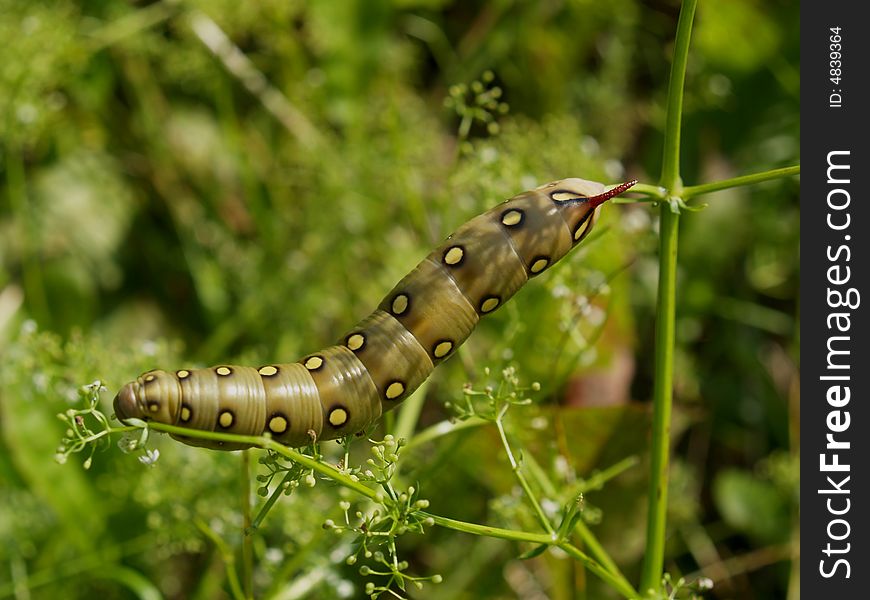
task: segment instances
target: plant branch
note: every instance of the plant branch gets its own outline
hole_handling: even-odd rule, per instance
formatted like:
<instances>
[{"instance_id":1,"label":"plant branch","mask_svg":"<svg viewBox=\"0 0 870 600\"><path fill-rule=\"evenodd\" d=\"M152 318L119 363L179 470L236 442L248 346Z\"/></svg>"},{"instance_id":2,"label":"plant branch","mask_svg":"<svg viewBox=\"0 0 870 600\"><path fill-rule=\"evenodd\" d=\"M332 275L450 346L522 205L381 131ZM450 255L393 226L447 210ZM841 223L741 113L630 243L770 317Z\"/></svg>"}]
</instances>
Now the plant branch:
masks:
<instances>
[{"instance_id":1,"label":"plant branch","mask_svg":"<svg viewBox=\"0 0 870 600\"><path fill-rule=\"evenodd\" d=\"M697 196L740 186L744 186L800 174L800 164L796 165L742 176L710 183L692 186L688 186L683 189L682 196L684 200Z\"/></svg>"},{"instance_id":2,"label":"plant branch","mask_svg":"<svg viewBox=\"0 0 870 600\"><path fill-rule=\"evenodd\" d=\"M268 437L239 435L190 429L155 422L151 422L147 426L154 430L219 441L247 444L270 450L328 477L337 483L377 502L383 501L383 491L377 491L354 479L330 465L281 444ZM559 542L554 535L504 529L460 521L420 511L419 514L422 519L431 518L436 525L457 531L519 542L526 542L558 547L583 564L626 598L631 599L639 598L638 593L624 580L613 574L597 562L566 541ZM226 544L202 523L197 523L206 535L215 542L230 565L233 558L231 552L228 557L224 552ZM234 568L229 568L231 588L239 585ZM121 429L138 429L133 427Z\"/></svg>"},{"instance_id":3,"label":"plant branch","mask_svg":"<svg viewBox=\"0 0 870 600\"><path fill-rule=\"evenodd\" d=\"M503 418L510 405L506 404L500 412L495 422L497 427L502 444L507 454L512 469L526 496L531 504L538 519L544 529L552 536L555 532L551 524L545 514L538 500L521 470L520 466L514 456L509 443L507 439L503 424Z\"/></svg>"}]
</instances>

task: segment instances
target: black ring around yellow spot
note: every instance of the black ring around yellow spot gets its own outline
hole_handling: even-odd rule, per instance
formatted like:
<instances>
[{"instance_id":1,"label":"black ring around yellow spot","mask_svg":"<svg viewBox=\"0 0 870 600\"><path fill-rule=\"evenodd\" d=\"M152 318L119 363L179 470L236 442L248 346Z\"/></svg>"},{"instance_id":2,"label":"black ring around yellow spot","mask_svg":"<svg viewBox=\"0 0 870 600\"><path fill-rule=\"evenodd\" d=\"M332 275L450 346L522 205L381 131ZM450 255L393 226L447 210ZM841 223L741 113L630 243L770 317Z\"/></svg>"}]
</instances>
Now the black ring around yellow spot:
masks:
<instances>
[{"instance_id":1,"label":"black ring around yellow spot","mask_svg":"<svg viewBox=\"0 0 870 600\"><path fill-rule=\"evenodd\" d=\"M275 412L269 417L268 426L269 431L278 435L285 433L289 428L289 419L283 414L279 412Z\"/></svg>"},{"instance_id":2,"label":"black ring around yellow spot","mask_svg":"<svg viewBox=\"0 0 870 600\"><path fill-rule=\"evenodd\" d=\"M266 365L258 368L258 374L263 377L273 377L277 375L280 370L277 366L271 365Z\"/></svg>"},{"instance_id":3,"label":"black ring around yellow spot","mask_svg":"<svg viewBox=\"0 0 870 600\"><path fill-rule=\"evenodd\" d=\"M223 410L218 413L217 425L222 428L225 429L231 428L235 421L234 414L231 410Z\"/></svg>"},{"instance_id":4,"label":"black ring around yellow spot","mask_svg":"<svg viewBox=\"0 0 870 600\"><path fill-rule=\"evenodd\" d=\"M573 231L573 235L572 235L574 243L580 242L588 234L591 222L591 218L595 211L590 211L578 222Z\"/></svg>"},{"instance_id":5,"label":"black ring around yellow spot","mask_svg":"<svg viewBox=\"0 0 870 600\"><path fill-rule=\"evenodd\" d=\"M501 302L500 297L496 296L486 296L481 302L479 306L479 312L485 314L493 311L498 308Z\"/></svg>"},{"instance_id":6,"label":"black ring around yellow spot","mask_svg":"<svg viewBox=\"0 0 870 600\"><path fill-rule=\"evenodd\" d=\"M550 262L550 257L539 255L534 257L531 261L529 265L529 271L532 276L536 275L542 272L549 266Z\"/></svg>"},{"instance_id":7,"label":"black ring around yellow spot","mask_svg":"<svg viewBox=\"0 0 870 600\"><path fill-rule=\"evenodd\" d=\"M394 297L390 303L390 311L392 315L397 316L405 314L408 310L410 308L411 300L410 296L406 293L399 293Z\"/></svg>"},{"instance_id":8,"label":"black ring around yellow spot","mask_svg":"<svg viewBox=\"0 0 870 600\"><path fill-rule=\"evenodd\" d=\"M366 342L366 338L362 333L356 332L356 333L349 334L345 340L345 345L351 350L355 352L362 350L365 346Z\"/></svg>"},{"instance_id":9,"label":"black ring around yellow spot","mask_svg":"<svg viewBox=\"0 0 870 600\"><path fill-rule=\"evenodd\" d=\"M444 253L441 260L447 265L451 267L459 266L464 262L465 256L465 249L460 245L455 245L448 248Z\"/></svg>"},{"instance_id":10,"label":"black ring around yellow spot","mask_svg":"<svg viewBox=\"0 0 870 600\"><path fill-rule=\"evenodd\" d=\"M232 374L232 369L227 366L219 366L214 369L216 374L223 377L228 376Z\"/></svg>"},{"instance_id":11,"label":"black ring around yellow spot","mask_svg":"<svg viewBox=\"0 0 870 600\"><path fill-rule=\"evenodd\" d=\"M310 371L317 371L321 369L325 361L323 357L319 355L311 355L303 360L303 366Z\"/></svg>"},{"instance_id":12,"label":"black ring around yellow spot","mask_svg":"<svg viewBox=\"0 0 870 600\"><path fill-rule=\"evenodd\" d=\"M386 399L390 400L394 400L401 396L405 391L405 385L402 381L394 380L386 387L385 391L385 395Z\"/></svg>"},{"instance_id":13,"label":"black ring around yellow spot","mask_svg":"<svg viewBox=\"0 0 870 600\"><path fill-rule=\"evenodd\" d=\"M192 406L186 403L182 403L181 407L180 418L182 422L187 422L191 420L192 414Z\"/></svg>"},{"instance_id":14,"label":"black ring around yellow spot","mask_svg":"<svg viewBox=\"0 0 870 600\"><path fill-rule=\"evenodd\" d=\"M190 376L190 371L186 369L183 369L176 371L176 376L180 379L184 379Z\"/></svg>"},{"instance_id":15,"label":"black ring around yellow spot","mask_svg":"<svg viewBox=\"0 0 870 600\"><path fill-rule=\"evenodd\" d=\"M344 406L338 405L331 409L328 414L327 420L332 427L336 428L340 428L347 424L350 419L350 414L348 409Z\"/></svg>"},{"instance_id":16,"label":"black ring around yellow spot","mask_svg":"<svg viewBox=\"0 0 870 600\"><path fill-rule=\"evenodd\" d=\"M160 406L158 402L154 401L156 402L150 402L148 405L149 411L153 413L157 412L160 410Z\"/></svg>"},{"instance_id":17,"label":"black ring around yellow spot","mask_svg":"<svg viewBox=\"0 0 870 600\"><path fill-rule=\"evenodd\" d=\"M503 225L507 227L518 227L524 222L524 211L517 209L508 209L502 213L500 219Z\"/></svg>"},{"instance_id":18,"label":"black ring around yellow spot","mask_svg":"<svg viewBox=\"0 0 870 600\"><path fill-rule=\"evenodd\" d=\"M155 381L157 377L153 374L149 374L144 377L144 382L147 383L151 383Z\"/></svg>"},{"instance_id":19,"label":"black ring around yellow spot","mask_svg":"<svg viewBox=\"0 0 870 600\"><path fill-rule=\"evenodd\" d=\"M445 357L450 354L454 347L454 341L446 339L443 339L436 342L432 347L432 354L435 358L440 359Z\"/></svg>"}]
</instances>

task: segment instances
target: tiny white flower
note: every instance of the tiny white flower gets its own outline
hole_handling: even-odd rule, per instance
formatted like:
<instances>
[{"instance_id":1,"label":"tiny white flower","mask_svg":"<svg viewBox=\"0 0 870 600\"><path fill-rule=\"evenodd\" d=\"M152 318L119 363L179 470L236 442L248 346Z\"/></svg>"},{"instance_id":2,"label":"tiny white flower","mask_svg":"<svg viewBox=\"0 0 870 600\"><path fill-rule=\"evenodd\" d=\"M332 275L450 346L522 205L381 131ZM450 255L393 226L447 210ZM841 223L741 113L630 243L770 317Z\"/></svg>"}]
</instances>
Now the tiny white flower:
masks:
<instances>
[{"instance_id":1,"label":"tiny white flower","mask_svg":"<svg viewBox=\"0 0 870 600\"><path fill-rule=\"evenodd\" d=\"M144 465L152 467L154 466L160 455L159 450L156 449L152 450L146 450L144 456L138 457L138 460Z\"/></svg>"},{"instance_id":2,"label":"tiny white flower","mask_svg":"<svg viewBox=\"0 0 870 600\"><path fill-rule=\"evenodd\" d=\"M697 585L698 589L704 591L713 589L714 585L713 580L707 577L702 577L697 580Z\"/></svg>"}]
</instances>

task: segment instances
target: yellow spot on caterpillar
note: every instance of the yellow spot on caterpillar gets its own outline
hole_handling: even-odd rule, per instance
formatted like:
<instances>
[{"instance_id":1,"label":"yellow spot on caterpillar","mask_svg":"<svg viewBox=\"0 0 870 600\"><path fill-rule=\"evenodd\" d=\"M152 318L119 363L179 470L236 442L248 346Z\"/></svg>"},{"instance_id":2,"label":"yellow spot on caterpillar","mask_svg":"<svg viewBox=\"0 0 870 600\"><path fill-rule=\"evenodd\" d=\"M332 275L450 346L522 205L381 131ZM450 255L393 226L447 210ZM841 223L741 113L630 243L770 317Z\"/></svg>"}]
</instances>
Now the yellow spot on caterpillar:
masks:
<instances>
[{"instance_id":1,"label":"yellow spot on caterpillar","mask_svg":"<svg viewBox=\"0 0 870 600\"><path fill-rule=\"evenodd\" d=\"M309 370L317 370L322 366L324 361L322 357L318 356L311 356L304 362L304 366Z\"/></svg>"},{"instance_id":2,"label":"yellow spot on caterpillar","mask_svg":"<svg viewBox=\"0 0 870 600\"><path fill-rule=\"evenodd\" d=\"M223 366L216 368L216 373L220 376L226 376L231 375L232 371L229 367Z\"/></svg>"},{"instance_id":3,"label":"yellow spot on caterpillar","mask_svg":"<svg viewBox=\"0 0 870 600\"><path fill-rule=\"evenodd\" d=\"M385 392L386 399L395 399L402 395L405 391L405 387L403 383L398 381L395 381L388 386Z\"/></svg>"},{"instance_id":4,"label":"yellow spot on caterpillar","mask_svg":"<svg viewBox=\"0 0 870 600\"><path fill-rule=\"evenodd\" d=\"M186 422L190 420L191 416L191 412L189 407L183 406L182 408L180 417L182 422Z\"/></svg>"},{"instance_id":5,"label":"yellow spot on caterpillar","mask_svg":"<svg viewBox=\"0 0 870 600\"><path fill-rule=\"evenodd\" d=\"M219 425L223 428L228 428L234 423L234 418L233 414L229 411L225 411L220 413L218 421Z\"/></svg>"},{"instance_id":6,"label":"yellow spot on caterpillar","mask_svg":"<svg viewBox=\"0 0 870 600\"><path fill-rule=\"evenodd\" d=\"M391 306L392 312L395 315L400 315L404 313L407 309L409 304L409 300L407 294L398 294L394 299Z\"/></svg>"},{"instance_id":7,"label":"yellow spot on caterpillar","mask_svg":"<svg viewBox=\"0 0 870 600\"><path fill-rule=\"evenodd\" d=\"M283 433L287 430L288 424L287 420L282 416L273 416L270 420L268 426L270 431L274 433L279 434Z\"/></svg>"},{"instance_id":8,"label":"yellow spot on caterpillar","mask_svg":"<svg viewBox=\"0 0 870 600\"><path fill-rule=\"evenodd\" d=\"M264 366L259 369L258 372L261 376L272 376L276 374L279 370L274 366Z\"/></svg>"},{"instance_id":9,"label":"yellow spot on caterpillar","mask_svg":"<svg viewBox=\"0 0 870 600\"><path fill-rule=\"evenodd\" d=\"M558 202L565 202L578 199L584 198L584 196L572 192L562 191L557 191L550 195L552 199Z\"/></svg>"},{"instance_id":10,"label":"yellow spot on caterpillar","mask_svg":"<svg viewBox=\"0 0 870 600\"><path fill-rule=\"evenodd\" d=\"M521 211L517 210L509 210L503 214L501 220L504 225L509 227L514 226L520 223L523 219L523 215Z\"/></svg>"},{"instance_id":11,"label":"yellow spot on caterpillar","mask_svg":"<svg viewBox=\"0 0 870 600\"><path fill-rule=\"evenodd\" d=\"M453 342L449 341L442 341L437 344L434 349L433 354L436 358L442 358L449 354L453 348Z\"/></svg>"},{"instance_id":12,"label":"yellow spot on caterpillar","mask_svg":"<svg viewBox=\"0 0 870 600\"><path fill-rule=\"evenodd\" d=\"M328 419L330 424L335 427L339 427L343 425L347 422L348 418L348 414L346 410L340 407L332 410L329 414Z\"/></svg>"},{"instance_id":13,"label":"yellow spot on caterpillar","mask_svg":"<svg viewBox=\"0 0 870 600\"><path fill-rule=\"evenodd\" d=\"M574 240L579 241L585 234L589 227L590 220L587 220L586 222L577 227L574 233Z\"/></svg>"},{"instance_id":14,"label":"yellow spot on caterpillar","mask_svg":"<svg viewBox=\"0 0 870 600\"><path fill-rule=\"evenodd\" d=\"M540 273L542 271L548 266L549 260L545 258L539 258L533 262L530 268L530 272L534 274Z\"/></svg>"},{"instance_id":15,"label":"yellow spot on caterpillar","mask_svg":"<svg viewBox=\"0 0 870 600\"><path fill-rule=\"evenodd\" d=\"M482 302L480 309L482 313L487 313L492 311L497 308L500 302L500 299L496 297L489 297Z\"/></svg>"},{"instance_id":16,"label":"yellow spot on caterpillar","mask_svg":"<svg viewBox=\"0 0 870 600\"><path fill-rule=\"evenodd\" d=\"M361 334L356 333L348 337L346 344L349 349L353 351L356 351L362 348L365 343L365 337Z\"/></svg>"},{"instance_id":17,"label":"yellow spot on caterpillar","mask_svg":"<svg viewBox=\"0 0 870 600\"><path fill-rule=\"evenodd\" d=\"M153 402L148 405L148 407L150 412L155 413L159 411L160 407L158 403L154 402Z\"/></svg>"},{"instance_id":18,"label":"yellow spot on caterpillar","mask_svg":"<svg viewBox=\"0 0 870 600\"><path fill-rule=\"evenodd\" d=\"M154 381L156 378L157 377L153 374L148 374L144 379L145 382L148 383Z\"/></svg>"},{"instance_id":19,"label":"yellow spot on caterpillar","mask_svg":"<svg viewBox=\"0 0 870 600\"><path fill-rule=\"evenodd\" d=\"M459 264L462 260L464 256L464 250L459 246L454 246L447 250L444 256L444 260L445 264L450 265L455 265Z\"/></svg>"},{"instance_id":20,"label":"yellow spot on caterpillar","mask_svg":"<svg viewBox=\"0 0 870 600\"><path fill-rule=\"evenodd\" d=\"M190 376L190 371L188 370L183 369L176 372L176 376L180 379L184 379Z\"/></svg>"}]
</instances>

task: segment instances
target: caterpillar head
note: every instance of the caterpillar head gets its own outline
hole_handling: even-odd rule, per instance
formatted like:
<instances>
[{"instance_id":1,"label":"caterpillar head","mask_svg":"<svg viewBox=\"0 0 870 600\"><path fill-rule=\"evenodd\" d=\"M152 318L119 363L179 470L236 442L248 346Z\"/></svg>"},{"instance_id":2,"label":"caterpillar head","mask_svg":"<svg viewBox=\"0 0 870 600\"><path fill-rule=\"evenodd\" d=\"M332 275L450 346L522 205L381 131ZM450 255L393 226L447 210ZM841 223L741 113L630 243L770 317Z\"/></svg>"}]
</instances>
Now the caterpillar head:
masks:
<instances>
[{"instance_id":1,"label":"caterpillar head","mask_svg":"<svg viewBox=\"0 0 870 600\"><path fill-rule=\"evenodd\" d=\"M181 408L180 391L176 378L165 371L156 370L142 374L134 381L123 386L114 399L113 406L117 418L122 421L132 418L144 420L152 420L163 423L171 424L176 423L178 412Z\"/></svg>"},{"instance_id":2,"label":"caterpillar head","mask_svg":"<svg viewBox=\"0 0 870 600\"><path fill-rule=\"evenodd\" d=\"M604 184L579 178L567 178L539 186L537 190L548 195L558 208L572 232L575 245L584 239L592 229L597 219L600 205L612 198L624 192L636 184L637 180L626 182L609 189Z\"/></svg>"}]
</instances>

